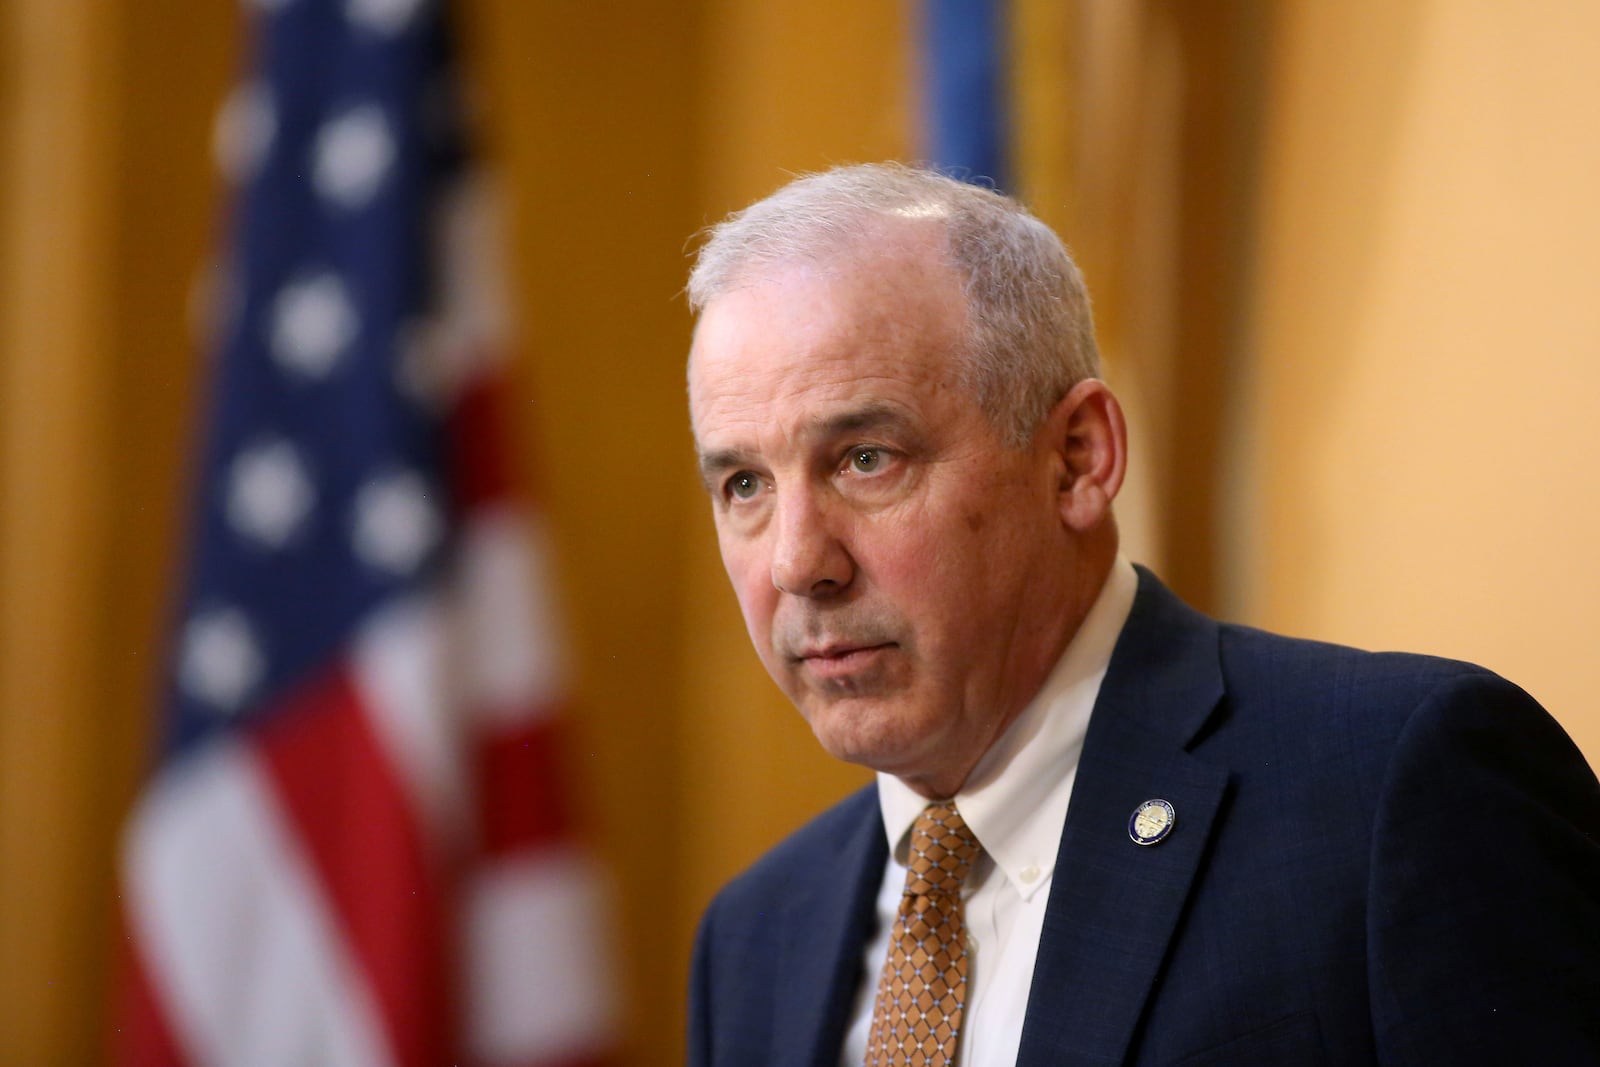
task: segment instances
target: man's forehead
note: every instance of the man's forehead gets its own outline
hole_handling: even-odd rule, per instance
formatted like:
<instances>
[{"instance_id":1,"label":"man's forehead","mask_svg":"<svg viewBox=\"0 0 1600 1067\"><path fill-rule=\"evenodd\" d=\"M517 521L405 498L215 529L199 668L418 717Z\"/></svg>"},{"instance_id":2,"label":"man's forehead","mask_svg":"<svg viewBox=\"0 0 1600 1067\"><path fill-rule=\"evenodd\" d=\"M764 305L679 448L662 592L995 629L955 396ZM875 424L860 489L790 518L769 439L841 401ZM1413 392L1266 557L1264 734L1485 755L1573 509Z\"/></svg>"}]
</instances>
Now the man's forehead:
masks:
<instances>
[{"instance_id":1,"label":"man's forehead","mask_svg":"<svg viewBox=\"0 0 1600 1067\"><path fill-rule=\"evenodd\" d=\"M826 264L792 263L751 274L708 302L693 330L688 366L692 386L698 369L720 370L758 362L772 370L776 361L798 366L816 358L831 359L866 358L885 345L913 344L918 352L933 350L943 356L965 346L966 300L959 274L938 260L930 262L915 255L858 257Z\"/></svg>"},{"instance_id":2,"label":"man's forehead","mask_svg":"<svg viewBox=\"0 0 1600 1067\"><path fill-rule=\"evenodd\" d=\"M775 333L767 333L761 346L713 343L699 349L691 362L688 388L692 427L698 437L773 431L795 439L809 439L915 421L915 413L933 396L961 386L961 369L951 345L927 344L903 355L896 348L868 343L788 346Z\"/></svg>"},{"instance_id":3,"label":"man's forehead","mask_svg":"<svg viewBox=\"0 0 1600 1067\"><path fill-rule=\"evenodd\" d=\"M958 360L966 341L965 300L960 281L926 231L898 230L877 250L860 250L826 263L796 262L753 273L710 300L702 312L693 337L688 370L691 423L699 449L721 451L738 441L815 439L867 421L882 425L890 411L913 412L959 378Z\"/></svg>"},{"instance_id":4,"label":"man's forehead","mask_svg":"<svg viewBox=\"0 0 1600 1067\"><path fill-rule=\"evenodd\" d=\"M835 234L825 241L801 242L784 251L755 250L743 264L729 273L717 294L710 297L700 317L731 295L758 289L821 291L834 284L857 288L864 282L890 288L895 284L920 286L954 284L961 288L960 273L949 257L947 237L942 223L922 218L876 216L863 219L860 228L848 234Z\"/></svg>"}]
</instances>

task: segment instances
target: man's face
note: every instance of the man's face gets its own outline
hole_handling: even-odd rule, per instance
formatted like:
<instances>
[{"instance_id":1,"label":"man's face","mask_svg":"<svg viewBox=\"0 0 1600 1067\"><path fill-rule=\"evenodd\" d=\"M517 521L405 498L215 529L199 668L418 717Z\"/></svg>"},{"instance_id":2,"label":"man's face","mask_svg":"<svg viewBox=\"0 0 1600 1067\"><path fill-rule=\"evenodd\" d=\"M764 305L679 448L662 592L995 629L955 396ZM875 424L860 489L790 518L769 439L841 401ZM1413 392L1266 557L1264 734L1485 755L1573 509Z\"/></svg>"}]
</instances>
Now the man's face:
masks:
<instances>
[{"instance_id":1,"label":"man's face","mask_svg":"<svg viewBox=\"0 0 1600 1067\"><path fill-rule=\"evenodd\" d=\"M931 233L902 226L862 250L825 264L780 266L713 300L701 315L692 351L689 378L691 411L703 475L711 494L722 555L758 655L832 755L898 775L929 795L949 795L1042 683L1065 639L1057 627L1059 585L1052 577L1072 545L1055 503L1062 474L1058 456L1042 439L1020 450L1007 448L956 374L967 319L959 278L944 264Z\"/></svg>"}]
</instances>

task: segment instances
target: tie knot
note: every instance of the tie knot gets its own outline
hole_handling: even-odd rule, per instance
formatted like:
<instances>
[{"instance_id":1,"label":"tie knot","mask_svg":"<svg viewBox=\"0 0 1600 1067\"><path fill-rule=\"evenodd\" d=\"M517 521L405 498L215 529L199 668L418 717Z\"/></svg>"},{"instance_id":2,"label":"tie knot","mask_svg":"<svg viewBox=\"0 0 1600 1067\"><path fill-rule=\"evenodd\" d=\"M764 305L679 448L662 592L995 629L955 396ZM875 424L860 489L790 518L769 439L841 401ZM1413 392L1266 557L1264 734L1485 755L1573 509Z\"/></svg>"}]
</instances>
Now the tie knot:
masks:
<instances>
[{"instance_id":1,"label":"tie knot","mask_svg":"<svg viewBox=\"0 0 1600 1067\"><path fill-rule=\"evenodd\" d=\"M933 802L925 808L914 824L910 836L906 893L919 896L930 895L957 896L972 864L982 849L975 836L951 803Z\"/></svg>"}]
</instances>

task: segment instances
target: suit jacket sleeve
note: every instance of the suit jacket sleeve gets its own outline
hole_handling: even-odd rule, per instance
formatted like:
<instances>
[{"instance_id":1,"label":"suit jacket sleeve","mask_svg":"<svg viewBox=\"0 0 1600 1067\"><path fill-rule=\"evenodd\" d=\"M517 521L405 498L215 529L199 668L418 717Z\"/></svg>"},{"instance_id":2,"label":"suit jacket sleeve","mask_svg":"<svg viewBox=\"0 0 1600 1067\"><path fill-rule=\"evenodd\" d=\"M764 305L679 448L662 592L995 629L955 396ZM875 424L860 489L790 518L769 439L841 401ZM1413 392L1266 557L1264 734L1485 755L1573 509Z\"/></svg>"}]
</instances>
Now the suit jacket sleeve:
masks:
<instances>
[{"instance_id":1,"label":"suit jacket sleeve","mask_svg":"<svg viewBox=\"0 0 1600 1067\"><path fill-rule=\"evenodd\" d=\"M1600 789L1584 760L1558 726L1521 689L1488 674L1469 674L1441 682L1408 720L1389 761L1374 824L1367 922L1373 1027L1380 1059L1385 1064L1491 1063L1600 1064Z\"/></svg>"}]
</instances>

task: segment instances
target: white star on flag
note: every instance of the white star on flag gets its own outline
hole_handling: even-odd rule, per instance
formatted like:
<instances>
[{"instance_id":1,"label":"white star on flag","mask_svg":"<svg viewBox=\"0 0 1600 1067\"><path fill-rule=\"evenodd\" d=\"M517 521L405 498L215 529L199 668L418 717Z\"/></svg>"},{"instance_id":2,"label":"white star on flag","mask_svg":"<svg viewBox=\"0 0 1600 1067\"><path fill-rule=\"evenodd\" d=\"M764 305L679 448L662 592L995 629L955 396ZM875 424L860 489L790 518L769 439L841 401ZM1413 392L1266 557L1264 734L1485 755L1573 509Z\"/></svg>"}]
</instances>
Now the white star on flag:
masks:
<instances>
[{"instance_id":1,"label":"white star on flag","mask_svg":"<svg viewBox=\"0 0 1600 1067\"><path fill-rule=\"evenodd\" d=\"M442 522L438 510L430 501L423 481L413 472L403 471L376 478L361 488L356 497L353 542L356 556L370 566L401 575L414 572L442 535Z\"/></svg>"},{"instance_id":2,"label":"white star on flag","mask_svg":"<svg viewBox=\"0 0 1600 1067\"><path fill-rule=\"evenodd\" d=\"M386 34L393 34L403 31L413 22L424 0L348 0L346 7L347 15L352 22Z\"/></svg>"},{"instance_id":3,"label":"white star on flag","mask_svg":"<svg viewBox=\"0 0 1600 1067\"><path fill-rule=\"evenodd\" d=\"M305 378L319 379L327 376L358 332L359 322L344 282L334 273L322 273L292 282L281 290L274 303L271 344L272 352L279 364Z\"/></svg>"},{"instance_id":4,"label":"white star on flag","mask_svg":"<svg viewBox=\"0 0 1600 1067\"><path fill-rule=\"evenodd\" d=\"M183 632L179 672L180 684L198 699L220 713L230 713L238 708L263 674L264 661L252 628L242 612L229 608L211 610L190 620Z\"/></svg>"},{"instance_id":5,"label":"white star on flag","mask_svg":"<svg viewBox=\"0 0 1600 1067\"><path fill-rule=\"evenodd\" d=\"M391 168L395 157L394 135L380 106L364 104L349 109L325 124L317 135L314 171L314 183L319 194L340 208L351 209L360 207L370 200Z\"/></svg>"},{"instance_id":6,"label":"white star on flag","mask_svg":"<svg viewBox=\"0 0 1600 1067\"><path fill-rule=\"evenodd\" d=\"M297 449L285 439L263 441L241 453L233 463L227 500L227 512L230 523L240 534L266 548L277 549L285 545L315 506L315 493Z\"/></svg>"}]
</instances>

